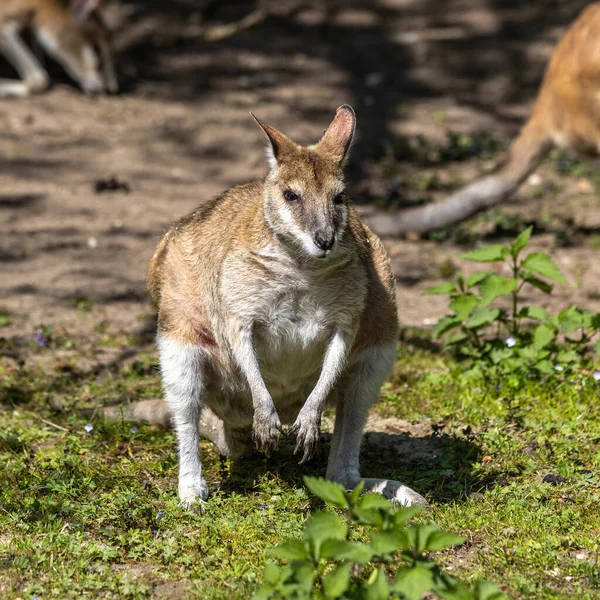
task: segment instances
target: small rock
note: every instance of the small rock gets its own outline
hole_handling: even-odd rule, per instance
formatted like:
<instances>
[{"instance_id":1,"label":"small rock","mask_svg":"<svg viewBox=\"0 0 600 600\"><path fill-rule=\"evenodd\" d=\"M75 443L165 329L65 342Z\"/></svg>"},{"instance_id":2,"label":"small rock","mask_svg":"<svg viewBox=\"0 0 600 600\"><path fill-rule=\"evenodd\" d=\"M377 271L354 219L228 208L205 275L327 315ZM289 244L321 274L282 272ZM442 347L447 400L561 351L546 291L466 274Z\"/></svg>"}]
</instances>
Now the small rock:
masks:
<instances>
[{"instance_id":1,"label":"small rock","mask_svg":"<svg viewBox=\"0 0 600 600\"><path fill-rule=\"evenodd\" d=\"M115 176L111 176L113 177L103 179L99 179L95 181L94 186L94 191L98 194L106 192L119 192L130 193L130 185L126 182L120 180Z\"/></svg>"},{"instance_id":2,"label":"small rock","mask_svg":"<svg viewBox=\"0 0 600 600\"><path fill-rule=\"evenodd\" d=\"M549 474L543 478L543 483L548 483L552 485L559 485L566 482L567 480L559 475Z\"/></svg>"},{"instance_id":3,"label":"small rock","mask_svg":"<svg viewBox=\"0 0 600 600\"><path fill-rule=\"evenodd\" d=\"M369 74L365 79L365 82L368 87L375 87L381 84L384 80L384 75L378 72L374 72Z\"/></svg>"},{"instance_id":4,"label":"small rock","mask_svg":"<svg viewBox=\"0 0 600 600\"><path fill-rule=\"evenodd\" d=\"M591 182L587 179L580 179L577 183L577 191L581 193L587 194L591 194L594 193L594 188Z\"/></svg>"},{"instance_id":5,"label":"small rock","mask_svg":"<svg viewBox=\"0 0 600 600\"><path fill-rule=\"evenodd\" d=\"M535 173L531 175L530 175L527 181L527 183L531 186L540 186L542 183L542 178L539 174Z\"/></svg>"}]
</instances>

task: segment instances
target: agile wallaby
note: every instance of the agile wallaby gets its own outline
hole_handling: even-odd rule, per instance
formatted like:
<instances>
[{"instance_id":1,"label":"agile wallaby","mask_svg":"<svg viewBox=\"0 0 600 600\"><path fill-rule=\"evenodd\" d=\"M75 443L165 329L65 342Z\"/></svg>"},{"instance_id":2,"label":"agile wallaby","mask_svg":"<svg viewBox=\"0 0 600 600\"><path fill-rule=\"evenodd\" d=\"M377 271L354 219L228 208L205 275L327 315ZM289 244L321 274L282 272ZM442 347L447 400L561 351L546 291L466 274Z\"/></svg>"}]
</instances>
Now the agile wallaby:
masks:
<instances>
[{"instance_id":1,"label":"agile wallaby","mask_svg":"<svg viewBox=\"0 0 600 600\"><path fill-rule=\"evenodd\" d=\"M434 230L468 218L501 202L513 194L549 151L556 147L569 148L583 155L597 155L600 151L600 3L594 3L585 9L560 40L551 58L530 118L512 145L505 160L490 174L474 182L441 202L395 215L375 216L367 222L381 235L400 235L407 232L424 232Z\"/></svg>"},{"instance_id":2,"label":"agile wallaby","mask_svg":"<svg viewBox=\"0 0 600 600\"><path fill-rule=\"evenodd\" d=\"M0 97L21 97L46 89L49 84L48 74L31 51L20 38L20 31L24 28L31 28L42 47L65 68L67 72L86 93L118 92L118 85L115 73L111 46L107 29L99 10L100 0L0 0L0 51L19 73L22 81L0 79Z\"/></svg>"},{"instance_id":3,"label":"agile wallaby","mask_svg":"<svg viewBox=\"0 0 600 600\"><path fill-rule=\"evenodd\" d=\"M268 138L270 171L266 179L231 189L172 226L157 248L149 269L149 289L158 309L158 350L166 400L170 408L179 446L179 496L183 506L207 499L208 489L202 473L198 442L200 432L213 441L223 455L240 456L254 444L263 453L276 448L284 424L292 425L289 433L296 433L295 453L302 452L302 463L311 457L319 440L321 419L327 400L336 406L335 425L326 476L350 489L359 483L359 449L367 414L394 362L398 326L393 279L388 258L379 239L360 221L344 193L343 164L355 132L355 111L346 105L339 107L333 120L316 145L299 147L284 134L256 119ZM377 491L402 504L425 503L424 498L399 482L380 479L364 479L366 489Z\"/></svg>"}]
</instances>

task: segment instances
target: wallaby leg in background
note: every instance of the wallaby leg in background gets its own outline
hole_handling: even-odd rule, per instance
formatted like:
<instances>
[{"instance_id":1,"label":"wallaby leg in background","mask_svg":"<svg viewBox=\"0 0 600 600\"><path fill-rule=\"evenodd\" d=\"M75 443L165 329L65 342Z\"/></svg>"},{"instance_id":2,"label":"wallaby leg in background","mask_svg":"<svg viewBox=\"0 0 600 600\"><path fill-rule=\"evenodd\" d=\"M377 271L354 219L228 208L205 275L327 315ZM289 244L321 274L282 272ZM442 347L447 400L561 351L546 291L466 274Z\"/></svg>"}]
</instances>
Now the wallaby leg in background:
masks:
<instances>
[{"instance_id":1,"label":"wallaby leg in background","mask_svg":"<svg viewBox=\"0 0 600 600\"><path fill-rule=\"evenodd\" d=\"M49 84L49 77L34 55L22 40L19 35L18 27L12 24L0 27L0 52L17 70L23 81L0 79L0 97L23 97L35 92L46 89Z\"/></svg>"},{"instance_id":2,"label":"wallaby leg in background","mask_svg":"<svg viewBox=\"0 0 600 600\"><path fill-rule=\"evenodd\" d=\"M196 500L205 501L208 496L208 487L203 477L199 449L200 421L202 410L202 397L203 387L202 374L204 358L202 348L171 339L159 333L157 338L162 379L166 401L173 416L172 420L179 446L179 495L182 506L191 506Z\"/></svg>"},{"instance_id":3,"label":"wallaby leg in background","mask_svg":"<svg viewBox=\"0 0 600 600\"><path fill-rule=\"evenodd\" d=\"M416 492L399 482L385 479L369 478L362 478L360 474L359 459L361 441L369 409L378 397L379 390L392 369L395 358L395 347L391 345L370 348L362 351L355 362L349 367L348 372L340 383L339 396L337 401L334 431L328 463L326 477L350 489L354 488L362 479L365 483L365 490L381 493L393 501L405 506L416 504L427 504L426 500Z\"/></svg>"}]
</instances>

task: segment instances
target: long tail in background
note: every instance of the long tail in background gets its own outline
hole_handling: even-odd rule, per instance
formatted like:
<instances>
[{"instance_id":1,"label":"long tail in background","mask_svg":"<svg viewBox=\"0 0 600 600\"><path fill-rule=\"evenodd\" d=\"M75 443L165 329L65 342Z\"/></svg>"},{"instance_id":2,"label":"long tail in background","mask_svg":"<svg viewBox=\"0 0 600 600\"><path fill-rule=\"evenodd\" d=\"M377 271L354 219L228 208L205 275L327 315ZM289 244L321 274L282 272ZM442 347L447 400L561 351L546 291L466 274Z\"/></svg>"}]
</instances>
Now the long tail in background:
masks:
<instances>
[{"instance_id":1,"label":"long tail in background","mask_svg":"<svg viewBox=\"0 0 600 600\"><path fill-rule=\"evenodd\" d=\"M530 121L512 145L505 160L489 174L477 180L440 202L402 212L398 215L379 215L366 219L369 225L378 235L394 237L410 232L421 233L436 230L461 221L501 203L514 193L523 182L535 169L553 147L553 143L542 128L537 125L535 121Z\"/></svg>"}]
</instances>

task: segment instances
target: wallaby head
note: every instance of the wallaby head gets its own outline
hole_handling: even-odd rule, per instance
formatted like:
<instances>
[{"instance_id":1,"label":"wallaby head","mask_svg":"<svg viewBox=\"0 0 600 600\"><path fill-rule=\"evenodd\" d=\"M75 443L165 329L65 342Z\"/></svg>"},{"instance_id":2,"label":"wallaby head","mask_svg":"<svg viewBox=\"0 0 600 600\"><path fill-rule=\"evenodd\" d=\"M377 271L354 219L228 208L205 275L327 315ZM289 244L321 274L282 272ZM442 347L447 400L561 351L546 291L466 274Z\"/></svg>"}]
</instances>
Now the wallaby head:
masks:
<instances>
[{"instance_id":1,"label":"wallaby head","mask_svg":"<svg viewBox=\"0 0 600 600\"><path fill-rule=\"evenodd\" d=\"M56 21L57 30L47 26L41 26L37 32L42 44L63 66L70 76L77 81L84 91L91 94L107 92L115 93L119 90L115 73L111 46L106 26L99 11L102 0L66 0L72 19Z\"/></svg>"},{"instance_id":2,"label":"wallaby head","mask_svg":"<svg viewBox=\"0 0 600 600\"><path fill-rule=\"evenodd\" d=\"M264 190L264 213L266 221L277 238L303 256L325 259L334 253L346 230L348 214L343 168L354 134L356 121L353 109L346 104L337 109L335 117L317 144L307 147L297 145L283 133L255 118L269 139L267 152L271 169L265 181Z\"/></svg>"}]
</instances>

